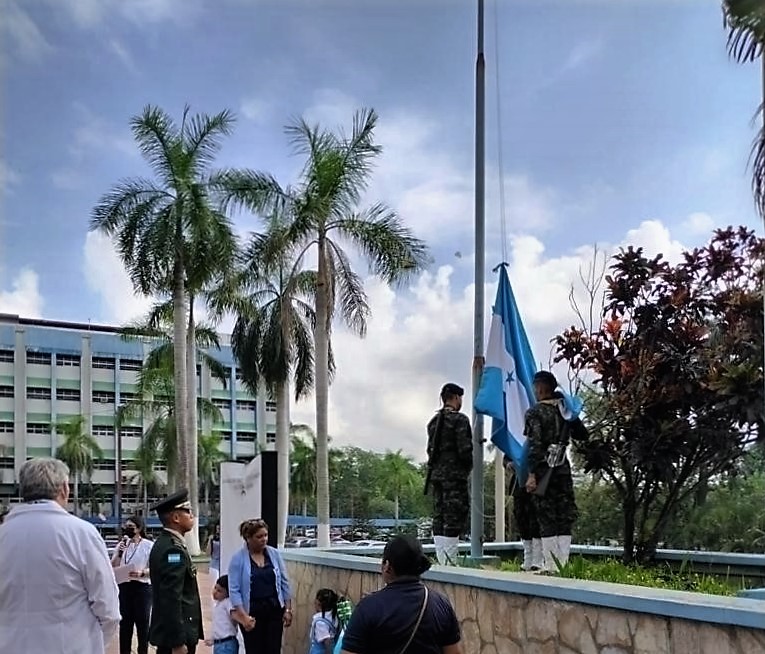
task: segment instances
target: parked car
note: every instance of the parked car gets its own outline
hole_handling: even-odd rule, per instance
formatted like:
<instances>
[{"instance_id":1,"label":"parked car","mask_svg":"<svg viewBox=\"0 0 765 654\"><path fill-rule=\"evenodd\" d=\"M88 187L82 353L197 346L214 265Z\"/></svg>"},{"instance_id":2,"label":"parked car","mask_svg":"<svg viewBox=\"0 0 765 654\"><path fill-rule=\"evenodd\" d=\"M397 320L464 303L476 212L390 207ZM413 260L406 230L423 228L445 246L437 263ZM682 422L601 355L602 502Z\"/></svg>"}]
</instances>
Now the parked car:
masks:
<instances>
[{"instance_id":1,"label":"parked car","mask_svg":"<svg viewBox=\"0 0 765 654\"><path fill-rule=\"evenodd\" d=\"M354 547L383 547L387 544L385 541L373 540L359 540L350 544Z\"/></svg>"}]
</instances>

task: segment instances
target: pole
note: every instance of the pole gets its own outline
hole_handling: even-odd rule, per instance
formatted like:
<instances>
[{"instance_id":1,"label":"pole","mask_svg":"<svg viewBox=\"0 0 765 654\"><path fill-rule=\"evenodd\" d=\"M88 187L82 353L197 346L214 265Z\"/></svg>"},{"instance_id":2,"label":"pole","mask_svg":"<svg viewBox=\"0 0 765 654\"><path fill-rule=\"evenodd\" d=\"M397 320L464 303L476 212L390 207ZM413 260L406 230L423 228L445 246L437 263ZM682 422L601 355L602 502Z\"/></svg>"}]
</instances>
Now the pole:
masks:
<instances>
[{"instance_id":1,"label":"pole","mask_svg":"<svg viewBox=\"0 0 765 654\"><path fill-rule=\"evenodd\" d=\"M473 399L477 394L483 367L484 344L485 246L485 70L484 47L484 0L478 0L478 9L475 105L475 258L474 281L475 285L474 326L474 356L472 383ZM477 413L473 407L474 434L470 532L471 536L471 558L480 559L483 555L483 516L484 512L483 483L484 479L483 470L484 457L483 416Z\"/></svg>"},{"instance_id":2,"label":"pole","mask_svg":"<svg viewBox=\"0 0 765 654\"><path fill-rule=\"evenodd\" d=\"M495 451L495 535L494 542L501 543L506 541L506 483L503 453L497 448Z\"/></svg>"}]
</instances>

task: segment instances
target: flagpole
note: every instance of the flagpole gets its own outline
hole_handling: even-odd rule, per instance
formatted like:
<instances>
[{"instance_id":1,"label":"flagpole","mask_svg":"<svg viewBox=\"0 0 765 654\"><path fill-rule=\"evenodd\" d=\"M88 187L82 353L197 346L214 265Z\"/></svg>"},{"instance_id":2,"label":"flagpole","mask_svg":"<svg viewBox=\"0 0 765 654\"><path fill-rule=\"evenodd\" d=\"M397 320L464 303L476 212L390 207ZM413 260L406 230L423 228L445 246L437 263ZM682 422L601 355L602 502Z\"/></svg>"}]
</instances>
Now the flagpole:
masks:
<instances>
[{"instance_id":1,"label":"flagpole","mask_svg":"<svg viewBox=\"0 0 765 654\"><path fill-rule=\"evenodd\" d=\"M484 47L484 0L478 0L478 9L475 105L475 258L474 281L475 285L474 304L474 354L472 384L472 395L475 400L480 383L483 366L484 349L485 271L485 70ZM484 479L483 470L484 457L483 416L473 409L474 433L470 531L471 539L471 558L480 559L483 555L483 518L484 510L483 483Z\"/></svg>"}]
</instances>

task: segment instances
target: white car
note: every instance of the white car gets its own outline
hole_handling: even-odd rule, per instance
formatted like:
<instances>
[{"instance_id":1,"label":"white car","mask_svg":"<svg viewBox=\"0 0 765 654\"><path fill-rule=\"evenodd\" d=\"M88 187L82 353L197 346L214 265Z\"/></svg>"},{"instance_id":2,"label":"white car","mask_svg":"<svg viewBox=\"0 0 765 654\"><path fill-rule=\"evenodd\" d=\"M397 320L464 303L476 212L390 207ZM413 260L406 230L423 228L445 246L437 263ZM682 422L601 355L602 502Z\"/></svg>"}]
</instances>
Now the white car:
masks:
<instances>
[{"instance_id":1,"label":"white car","mask_svg":"<svg viewBox=\"0 0 765 654\"><path fill-rule=\"evenodd\" d=\"M357 547L384 547L387 543L383 541L373 540L362 540L358 541L352 542L352 546Z\"/></svg>"}]
</instances>

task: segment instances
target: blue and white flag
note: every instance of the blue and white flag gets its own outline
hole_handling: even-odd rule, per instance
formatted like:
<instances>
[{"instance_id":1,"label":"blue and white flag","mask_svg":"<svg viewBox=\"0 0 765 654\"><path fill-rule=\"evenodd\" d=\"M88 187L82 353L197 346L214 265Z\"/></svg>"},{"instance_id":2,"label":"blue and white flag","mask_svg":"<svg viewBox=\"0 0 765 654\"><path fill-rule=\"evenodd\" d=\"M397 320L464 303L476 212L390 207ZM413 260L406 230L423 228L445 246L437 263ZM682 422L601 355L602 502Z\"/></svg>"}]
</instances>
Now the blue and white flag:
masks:
<instances>
[{"instance_id":1,"label":"blue and white flag","mask_svg":"<svg viewBox=\"0 0 765 654\"><path fill-rule=\"evenodd\" d=\"M493 417L491 440L497 448L512 460L520 483L524 483L527 475L527 447L524 432L525 412L536 402L533 387L533 379L536 372L535 362L527 336L521 320L505 266L499 266L499 282L489 335L485 364L478 392L473 402L476 412Z\"/></svg>"}]
</instances>

